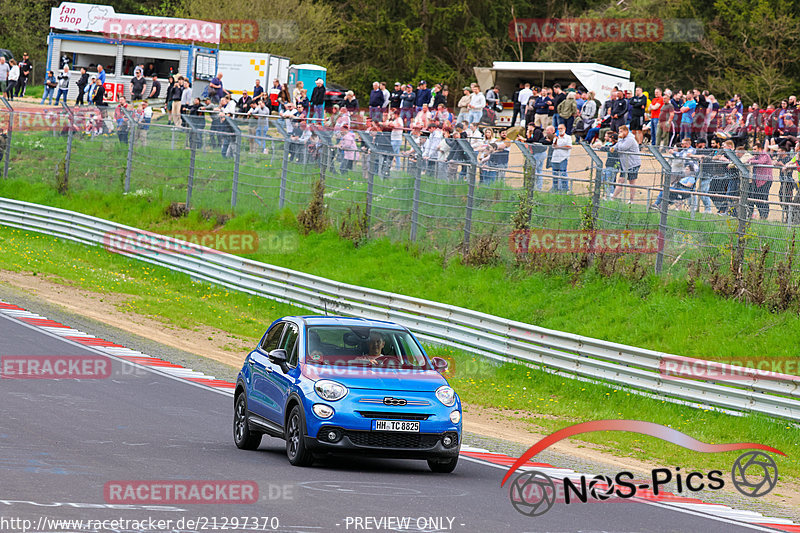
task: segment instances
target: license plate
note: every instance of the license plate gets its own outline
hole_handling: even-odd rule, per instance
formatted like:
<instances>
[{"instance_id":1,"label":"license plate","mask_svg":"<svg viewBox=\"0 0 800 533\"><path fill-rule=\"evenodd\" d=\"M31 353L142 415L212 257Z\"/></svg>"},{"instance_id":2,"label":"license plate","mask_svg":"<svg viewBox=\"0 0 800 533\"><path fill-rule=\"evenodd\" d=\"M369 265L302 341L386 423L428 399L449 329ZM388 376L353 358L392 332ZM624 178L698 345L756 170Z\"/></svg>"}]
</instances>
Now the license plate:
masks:
<instances>
[{"instance_id":1,"label":"license plate","mask_svg":"<svg viewBox=\"0 0 800 533\"><path fill-rule=\"evenodd\" d=\"M409 432L419 432L419 421L404 421L382 420L376 420L374 430L379 431Z\"/></svg>"}]
</instances>

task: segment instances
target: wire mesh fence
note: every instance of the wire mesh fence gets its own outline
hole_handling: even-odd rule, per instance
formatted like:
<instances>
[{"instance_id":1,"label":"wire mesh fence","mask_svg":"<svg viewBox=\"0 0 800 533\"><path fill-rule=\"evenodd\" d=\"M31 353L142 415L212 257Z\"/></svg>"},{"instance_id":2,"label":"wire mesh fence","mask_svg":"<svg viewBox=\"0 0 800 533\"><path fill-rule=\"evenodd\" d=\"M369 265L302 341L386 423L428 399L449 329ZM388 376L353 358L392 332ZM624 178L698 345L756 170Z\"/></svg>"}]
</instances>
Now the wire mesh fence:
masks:
<instances>
[{"instance_id":1,"label":"wire mesh fence","mask_svg":"<svg viewBox=\"0 0 800 533\"><path fill-rule=\"evenodd\" d=\"M704 260L739 262L762 260L767 271L795 256L794 239L800 216L797 156L788 144L750 151L724 146L700 149L689 146L643 148L640 153L619 152L611 143L574 144L568 150L469 132L458 138L439 128L428 132L377 131L330 128L275 117L235 118L217 114L183 115L180 125L169 124L165 118L108 108L41 107L13 109L5 101L6 109L0 113L4 178L44 183L63 191L92 191L153 197L199 209L270 214L287 207L297 213L311 202L315 183L321 182L325 207L334 226L361 216L366 221L367 237L416 242L422 248L467 249L479 238L493 238L506 255L513 253L505 245L514 229L659 231L661 249L648 260L657 272L685 270L693 261Z\"/></svg>"}]
</instances>

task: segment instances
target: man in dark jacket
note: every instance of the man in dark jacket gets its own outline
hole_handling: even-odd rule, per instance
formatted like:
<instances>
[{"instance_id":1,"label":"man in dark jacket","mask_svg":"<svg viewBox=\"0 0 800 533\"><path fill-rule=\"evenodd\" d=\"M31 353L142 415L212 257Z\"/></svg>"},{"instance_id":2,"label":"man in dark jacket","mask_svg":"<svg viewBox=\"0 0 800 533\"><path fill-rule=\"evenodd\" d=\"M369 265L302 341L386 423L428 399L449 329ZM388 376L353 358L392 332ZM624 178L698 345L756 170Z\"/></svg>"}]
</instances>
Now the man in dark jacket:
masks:
<instances>
[{"instance_id":1,"label":"man in dark jacket","mask_svg":"<svg viewBox=\"0 0 800 533\"><path fill-rule=\"evenodd\" d=\"M384 94L380 88L380 84L377 81L373 83L373 87L369 97L369 114L373 123L378 123L383 121L382 107L384 102Z\"/></svg>"},{"instance_id":2,"label":"man in dark jacket","mask_svg":"<svg viewBox=\"0 0 800 533\"><path fill-rule=\"evenodd\" d=\"M19 64L20 74L16 87L16 97L24 96L30 74L32 70L32 63L27 53L23 53L23 57Z\"/></svg>"},{"instance_id":3,"label":"man in dark jacket","mask_svg":"<svg viewBox=\"0 0 800 533\"><path fill-rule=\"evenodd\" d=\"M394 86L394 90L391 94L390 101L390 107L395 110L399 110L401 106L401 98L403 94L403 87L400 82L396 82Z\"/></svg>"},{"instance_id":4,"label":"man in dark jacket","mask_svg":"<svg viewBox=\"0 0 800 533\"><path fill-rule=\"evenodd\" d=\"M326 88L325 88L323 80L320 78L316 78L316 85L312 92L310 99L311 109L310 119L318 118L319 125L323 123L324 117L324 108Z\"/></svg>"},{"instance_id":5,"label":"man in dark jacket","mask_svg":"<svg viewBox=\"0 0 800 533\"><path fill-rule=\"evenodd\" d=\"M519 97L520 91L524 88L524 84L520 83L517 90L513 94L512 98L513 106L513 112L512 116L511 127L514 127L517 119L520 114L524 115L524 110L521 110L521 104L519 101Z\"/></svg>"},{"instance_id":6,"label":"man in dark jacket","mask_svg":"<svg viewBox=\"0 0 800 533\"><path fill-rule=\"evenodd\" d=\"M85 68L80 68L81 75L76 84L78 88L78 94L76 100L75 105L82 105L85 103L84 100L85 89L88 84L89 80L89 76Z\"/></svg>"},{"instance_id":7,"label":"man in dark jacket","mask_svg":"<svg viewBox=\"0 0 800 533\"><path fill-rule=\"evenodd\" d=\"M416 107L416 113L419 113L422 109L422 104L430 104L431 96L431 90L427 88L427 84L425 80L421 80L419 84L418 89L416 92L416 99L415 103Z\"/></svg>"},{"instance_id":8,"label":"man in dark jacket","mask_svg":"<svg viewBox=\"0 0 800 533\"><path fill-rule=\"evenodd\" d=\"M105 89L99 78L96 78L95 82L96 86L92 98L92 103L96 106L101 107L105 107L108 105L104 101L104 93Z\"/></svg>"},{"instance_id":9,"label":"man in dark jacket","mask_svg":"<svg viewBox=\"0 0 800 533\"><path fill-rule=\"evenodd\" d=\"M625 125L628 105L628 101L624 99L621 91L617 91L613 94L613 98L610 111L612 120L611 123L611 130L617 133L620 126Z\"/></svg>"},{"instance_id":10,"label":"man in dark jacket","mask_svg":"<svg viewBox=\"0 0 800 533\"><path fill-rule=\"evenodd\" d=\"M633 133L637 143L642 145L643 139L643 127L645 111L647 104L647 97L644 96L643 91L641 87L636 87L635 94L630 100L631 115L630 130Z\"/></svg>"}]
</instances>

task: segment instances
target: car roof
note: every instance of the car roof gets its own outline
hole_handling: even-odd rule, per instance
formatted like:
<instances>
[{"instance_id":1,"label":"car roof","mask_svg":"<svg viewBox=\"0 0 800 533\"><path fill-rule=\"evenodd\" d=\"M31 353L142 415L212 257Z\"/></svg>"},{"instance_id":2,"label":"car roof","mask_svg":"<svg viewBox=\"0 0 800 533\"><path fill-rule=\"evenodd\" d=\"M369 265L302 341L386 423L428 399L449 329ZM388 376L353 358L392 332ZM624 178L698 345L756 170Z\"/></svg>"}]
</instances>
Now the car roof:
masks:
<instances>
[{"instance_id":1,"label":"car roof","mask_svg":"<svg viewBox=\"0 0 800 533\"><path fill-rule=\"evenodd\" d=\"M327 325L346 326L359 326L376 327L405 330L406 328L393 322L377 320L367 319L356 317L335 316L315 315L303 315L305 316L285 317L286 318L293 318L304 322L310 326L323 326Z\"/></svg>"}]
</instances>

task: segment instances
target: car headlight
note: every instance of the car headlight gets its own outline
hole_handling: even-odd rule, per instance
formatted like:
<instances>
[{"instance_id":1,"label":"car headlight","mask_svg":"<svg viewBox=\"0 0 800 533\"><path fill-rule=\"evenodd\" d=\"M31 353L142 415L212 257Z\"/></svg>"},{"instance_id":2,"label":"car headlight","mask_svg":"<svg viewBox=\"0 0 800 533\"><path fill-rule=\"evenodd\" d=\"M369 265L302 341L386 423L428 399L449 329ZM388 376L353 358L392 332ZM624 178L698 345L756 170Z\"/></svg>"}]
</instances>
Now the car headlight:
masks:
<instances>
[{"instance_id":1,"label":"car headlight","mask_svg":"<svg viewBox=\"0 0 800 533\"><path fill-rule=\"evenodd\" d=\"M317 394L323 399L329 401L336 401L344 397L348 392L348 390L345 386L333 381L327 380L320 380L316 382L314 387Z\"/></svg>"},{"instance_id":2,"label":"car headlight","mask_svg":"<svg viewBox=\"0 0 800 533\"><path fill-rule=\"evenodd\" d=\"M445 385L437 389L435 393L436 397L447 407L453 406L455 403L455 391L450 387Z\"/></svg>"},{"instance_id":3,"label":"car headlight","mask_svg":"<svg viewBox=\"0 0 800 533\"><path fill-rule=\"evenodd\" d=\"M461 415L460 411L455 410L457 411L452 411L450 414L450 419L453 424L457 424L459 423L461 419Z\"/></svg>"},{"instance_id":4,"label":"car headlight","mask_svg":"<svg viewBox=\"0 0 800 533\"><path fill-rule=\"evenodd\" d=\"M323 404L314 404L312 408L314 413L320 418L324 419L328 419L334 414L334 410L330 406Z\"/></svg>"}]
</instances>

